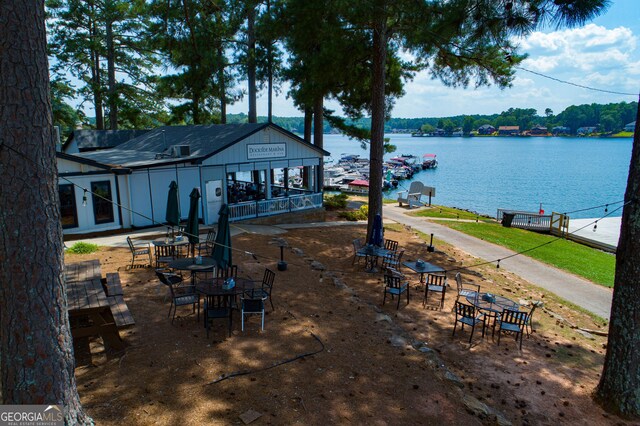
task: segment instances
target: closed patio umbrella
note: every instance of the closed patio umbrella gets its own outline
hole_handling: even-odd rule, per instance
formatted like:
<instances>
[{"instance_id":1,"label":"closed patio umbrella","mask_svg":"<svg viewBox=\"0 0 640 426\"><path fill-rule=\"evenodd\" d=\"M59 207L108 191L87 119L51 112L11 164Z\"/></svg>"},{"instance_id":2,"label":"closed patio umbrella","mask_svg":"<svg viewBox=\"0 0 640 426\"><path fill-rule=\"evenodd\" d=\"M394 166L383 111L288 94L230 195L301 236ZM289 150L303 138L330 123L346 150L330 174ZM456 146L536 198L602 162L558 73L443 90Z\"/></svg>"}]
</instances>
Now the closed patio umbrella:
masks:
<instances>
[{"instance_id":1,"label":"closed patio umbrella","mask_svg":"<svg viewBox=\"0 0 640 426\"><path fill-rule=\"evenodd\" d=\"M382 219L380 214L376 214L373 225L371 236L369 242L369 244L377 246L382 246L383 242L383 232Z\"/></svg>"},{"instance_id":2,"label":"closed patio umbrella","mask_svg":"<svg viewBox=\"0 0 640 426\"><path fill-rule=\"evenodd\" d=\"M179 225L180 221L180 215L178 195L178 184L173 180L170 184L169 189L166 212L165 219L168 225L170 225L173 233L173 227Z\"/></svg>"},{"instance_id":3,"label":"closed patio umbrella","mask_svg":"<svg viewBox=\"0 0 640 426\"><path fill-rule=\"evenodd\" d=\"M212 255L212 257L216 260L218 267L225 268L232 265L232 261L231 238L229 224L229 210L227 204L223 204L219 212L218 231L216 236L214 249Z\"/></svg>"},{"instance_id":4,"label":"closed patio umbrella","mask_svg":"<svg viewBox=\"0 0 640 426\"><path fill-rule=\"evenodd\" d=\"M186 227L185 232L187 233L190 244L194 247L199 243L199 220L198 211L200 195L200 192L198 188L194 188L190 195L190 206L188 218Z\"/></svg>"}]
</instances>

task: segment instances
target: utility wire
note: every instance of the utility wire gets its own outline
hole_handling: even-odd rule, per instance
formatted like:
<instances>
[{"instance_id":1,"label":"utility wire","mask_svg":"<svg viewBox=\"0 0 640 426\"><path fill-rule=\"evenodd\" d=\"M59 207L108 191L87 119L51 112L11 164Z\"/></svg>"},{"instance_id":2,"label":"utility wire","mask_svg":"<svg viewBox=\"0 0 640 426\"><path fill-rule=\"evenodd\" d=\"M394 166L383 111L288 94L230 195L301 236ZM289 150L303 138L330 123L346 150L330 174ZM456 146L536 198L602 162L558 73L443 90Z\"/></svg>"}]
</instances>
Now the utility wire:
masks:
<instances>
[{"instance_id":1,"label":"utility wire","mask_svg":"<svg viewBox=\"0 0 640 426\"><path fill-rule=\"evenodd\" d=\"M539 72L533 71L518 65L513 66L521 70L564 84L570 85L576 87L598 92L628 96L639 96L640 93L630 93L596 88L571 82L547 75ZM435 38L439 38L444 43L451 45L461 51L465 51L473 55L474 51L450 40L448 40L433 31L425 30ZM472 55L469 59L471 59L478 63L482 63L483 59ZM508 58L511 55L507 52L505 52Z\"/></svg>"},{"instance_id":2,"label":"utility wire","mask_svg":"<svg viewBox=\"0 0 640 426\"><path fill-rule=\"evenodd\" d=\"M605 207L607 210L609 206L617 204L622 203L625 201L623 200L615 202L609 203L608 203L597 206L572 211L563 213L565 215L580 212L592 210L599 208Z\"/></svg>"},{"instance_id":3,"label":"utility wire","mask_svg":"<svg viewBox=\"0 0 640 426\"><path fill-rule=\"evenodd\" d=\"M57 176L61 179L84 191L83 197L86 197L87 193L106 201L113 205L123 209L150 221L154 225L166 227L169 229L170 227L146 215L114 201L92 191L88 188L82 186L74 182L63 176ZM257 255L251 252L231 247L214 241L214 245L215 245L235 251L250 255L255 259ZM28 161L37 166L38 164L30 158L8 145L2 143L1 147L4 147L17 154ZM199 235L194 235L186 231L182 231L183 234L196 238L200 238Z\"/></svg>"},{"instance_id":4,"label":"utility wire","mask_svg":"<svg viewBox=\"0 0 640 426\"><path fill-rule=\"evenodd\" d=\"M589 90L594 91L605 93L636 97L639 96L639 93L631 93L614 91L596 88L588 86L575 83L569 81L563 80L538 72L530 70L521 66L515 66L515 68L528 72L535 75L555 81L561 83Z\"/></svg>"},{"instance_id":5,"label":"utility wire","mask_svg":"<svg viewBox=\"0 0 640 426\"><path fill-rule=\"evenodd\" d=\"M489 264L497 263L499 268L500 261L524 254L555 242L564 239L559 237L555 239L516 253L497 259L466 266L465 265L443 271L444 273L462 270L466 270ZM70 180L63 176L58 177L64 180L88 193L98 197L112 204L148 220L152 223L159 226L167 226L164 224L156 221L150 217L118 203L92 191ZM566 235L571 235L585 228L595 224L600 220L606 218L630 203L632 200L625 202L624 200L583 209L577 210L569 213L585 211L617 204L624 202L623 205L615 209L601 217ZM240 249L214 242L214 244L237 252L249 255L255 260L260 262L259 258L270 261L280 261L276 258ZM29 161L37 165L33 160L6 144L0 146L5 147ZM298 264L294 262L288 262L289 265L302 267L307 266L304 264ZM199 235L194 235L187 232L183 231L185 235L199 238ZM336 270L330 270L330 272L346 273L350 271Z\"/></svg>"},{"instance_id":6,"label":"utility wire","mask_svg":"<svg viewBox=\"0 0 640 426\"><path fill-rule=\"evenodd\" d=\"M480 266L497 263L499 268L500 261L524 254L564 239L565 238L557 237L554 239L546 242L536 246L493 260L487 261L481 263L465 266L466 265L450 269L444 271L446 272L450 272L462 270L466 270ZM592 225L595 225L599 221L611 215L625 206L631 202L631 200L626 202L621 206L615 209L601 217L571 232L565 235L572 235Z\"/></svg>"}]
</instances>

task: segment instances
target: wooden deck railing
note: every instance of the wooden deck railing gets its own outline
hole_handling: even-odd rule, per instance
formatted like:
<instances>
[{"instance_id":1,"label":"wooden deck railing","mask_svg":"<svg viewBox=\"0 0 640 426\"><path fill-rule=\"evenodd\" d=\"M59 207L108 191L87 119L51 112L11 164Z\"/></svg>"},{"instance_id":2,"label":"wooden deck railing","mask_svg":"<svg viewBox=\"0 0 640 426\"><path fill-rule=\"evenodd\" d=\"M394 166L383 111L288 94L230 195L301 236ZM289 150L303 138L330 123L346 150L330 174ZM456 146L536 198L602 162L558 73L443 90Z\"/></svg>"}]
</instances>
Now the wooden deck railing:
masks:
<instances>
[{"instance_id":1,"label":"wooden deck railing","mask_svg":"<svg viewBox=\"0 0 640 426\"><path fill-rule=\"evenodd\" d=\"M307 194L298 195L282 198L277 198L266 200L246 202L229 205L230 215L229 217L230 221L237 221L251 218L271 216L283 213L312 209L322 207L323 200L322 193L305 193Z\"/></svg>"},{"instance_id":2,"label":"wooden deck railing","mask_svg":"<svg viewBox=\"0 0 640 426\"><path fill-rule=\"evenodd\" d=\"M506 226L523 229L533 230L541 232L551 232L551 215L541 215L537 213L521 211L517 211L502 209L498 209L497 219L501 221ZM509 215L513 215L509 225Z\"/></svg>"}]
</instances>

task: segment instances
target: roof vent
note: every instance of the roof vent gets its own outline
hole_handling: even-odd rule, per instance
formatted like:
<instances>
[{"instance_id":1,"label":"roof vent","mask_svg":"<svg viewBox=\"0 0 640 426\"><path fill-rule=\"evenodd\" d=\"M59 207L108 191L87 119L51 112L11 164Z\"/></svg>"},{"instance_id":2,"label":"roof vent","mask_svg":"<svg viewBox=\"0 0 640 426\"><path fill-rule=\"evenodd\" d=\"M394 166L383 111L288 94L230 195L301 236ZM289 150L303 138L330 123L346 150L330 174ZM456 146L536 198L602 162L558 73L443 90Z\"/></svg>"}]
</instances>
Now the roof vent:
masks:
<instances>
[{"instance_id":1,"label":"roof vent","mask_svg":"<svg viewBox=\"0 0 640 426\"><path fill-rule=\"evenodd\" d=\"M171 147L171 156L175 158L183 157L187 157L190 156L190 146L188 145L175 145Z\"/></svg>"}]
</instances>

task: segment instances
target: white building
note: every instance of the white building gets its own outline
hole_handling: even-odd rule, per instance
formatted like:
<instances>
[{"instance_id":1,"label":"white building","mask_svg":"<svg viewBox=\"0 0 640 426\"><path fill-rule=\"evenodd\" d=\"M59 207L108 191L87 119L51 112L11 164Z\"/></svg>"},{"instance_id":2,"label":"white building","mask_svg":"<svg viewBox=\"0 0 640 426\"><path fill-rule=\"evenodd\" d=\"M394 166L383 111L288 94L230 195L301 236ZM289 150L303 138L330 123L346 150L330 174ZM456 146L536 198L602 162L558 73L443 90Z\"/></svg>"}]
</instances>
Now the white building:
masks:
<instances>
[{"instance_id":1,"label":"white building","mask_svg":"<svg viewBox=\"0 0 640 426\"><path fill-rule=\"evenodd\" d=\"M164 222L170 181L178 182L181 215L184 220L188 214L190 192L196 187L201 189L200 217L206 225L217 222L219 208L224 203L229 204L231 221L322 207L322 180L318 178L319 168L324 156L329 154L289 132L273 124L228 124L224 125L168 126L154 129L126 141L118 140L117 146L109 148L109 143L103 141L92 151L82 148L78 141L65 144L65 152L58 152L59 187L63 228L65 233L85 233L156 225Z\"/></svg>"}]
</instances>

